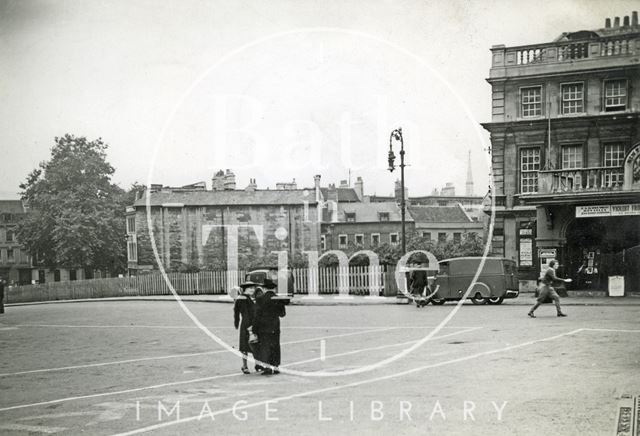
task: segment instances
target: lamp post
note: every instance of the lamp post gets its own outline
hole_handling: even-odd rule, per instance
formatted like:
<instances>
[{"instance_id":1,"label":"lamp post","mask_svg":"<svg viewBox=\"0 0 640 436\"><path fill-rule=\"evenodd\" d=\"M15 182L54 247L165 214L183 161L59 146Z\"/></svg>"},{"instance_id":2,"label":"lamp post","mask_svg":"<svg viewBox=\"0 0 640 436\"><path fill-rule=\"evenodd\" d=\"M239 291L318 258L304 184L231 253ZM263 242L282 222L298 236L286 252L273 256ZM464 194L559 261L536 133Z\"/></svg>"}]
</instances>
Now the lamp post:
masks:
<instances>
[{"instance_id":1,"label":"lamp post","mask_svg":"<svg viewBox=\"0 0 640 436\"><path fill-rule=\"evenodd\" d=\"M393 140L400 141L400 159L401 181L401 198L400 202L401 212L401 225L402 255L406 253L405 211L405 191L404 170L405 166L404 161L404 157L405 153L403 143L402 129L398 128L391 132L389 143L389 152L388 156L389 170L391 173L396 167L394 163L395 157L393 150Z\"/></svg>"}]
</instances>

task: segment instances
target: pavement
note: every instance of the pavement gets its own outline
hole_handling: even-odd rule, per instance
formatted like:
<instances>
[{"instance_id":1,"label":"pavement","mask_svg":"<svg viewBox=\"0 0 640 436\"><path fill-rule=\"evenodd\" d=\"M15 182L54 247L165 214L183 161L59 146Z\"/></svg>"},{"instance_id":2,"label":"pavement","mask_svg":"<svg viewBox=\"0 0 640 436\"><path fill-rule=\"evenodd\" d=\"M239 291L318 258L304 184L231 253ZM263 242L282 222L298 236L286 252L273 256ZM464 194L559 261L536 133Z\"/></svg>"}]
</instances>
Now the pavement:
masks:
<instances>
[{"instance_id":1,"label":"pavement","mask_svg":"<svg viewBox=\"0 0 640 436\"><path fill-rule=\"evenodd\" d=\"M298 306L331 306L344 305L348 306L377 305L410 304L407 298L370 296L355 296L343 297L335 295L327 295L315 297L310 297L302 295L295 295L290 304ZM616 306L623 305L640 306L640 294L621 297L577 297L573 296L561 297L561 304L567 306ZM129 296L125 297L45 301L39 302L17 303L4 304L6 306L13 306L83 302L118 301L172 301L176 299L171 295L160 295L156 296ZM200 295L180 295L181 300L185 302L232 303L232 299L226 295L213 295L204 294ZM533 293L522 293L517 298L504 300L503 305L513 305L528 306L534 304L535 298ZM446 302L447 307L455 302ZM463 304L472 304L469 300Z\"/></svg>"},{"instance_id":2,"label":"pavement","mask_svg":"<svg viewBox=\"0 0 640 436\"><path fill-rule=\"evenodd\" d=\"M533 299L528 295L498 306L463 304L455 314L455 304L422 308L397 304L323 307L288 307L282 322L282 374L269 377L256 374L250 361L251 374L240 373L241 358L200 329L170 297L163 299L110 300L10 307L0 318L0 343L5 351L0 359L0 435L50 434L125 435L131 434L186 435L212 434L281 436L286 434L413 435L563 435L592 436L615 434L617 413L626 395L640 395L639 365L640 327L636 305L617 305L633 299L608 299L616 305L582 304L567 308L568 318L556 318L553 306L540 307L534 320L525 315ZM201 304L208 296L184 304L220 341L235 347L239 341L230 304Z\"/></svg>"}]
</instances>

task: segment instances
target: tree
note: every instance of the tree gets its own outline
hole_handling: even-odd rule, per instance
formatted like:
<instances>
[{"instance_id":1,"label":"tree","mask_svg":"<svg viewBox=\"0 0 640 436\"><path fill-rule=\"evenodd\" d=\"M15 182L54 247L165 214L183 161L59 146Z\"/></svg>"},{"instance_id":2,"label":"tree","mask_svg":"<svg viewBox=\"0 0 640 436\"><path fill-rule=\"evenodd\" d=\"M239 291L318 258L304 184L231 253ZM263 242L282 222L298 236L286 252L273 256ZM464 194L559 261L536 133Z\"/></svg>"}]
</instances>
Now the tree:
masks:
<instances>
[{"instance_id":1,"label":"tree","mask_svg":"<svg viewBox=\"0 0 640 436\"><path fill-rule=\"evenodd\" d=\"M25 218L18 226L17 235L21 243L38 264L49 267L86 268L104 270L114 273L124 271L126 267L125 208L131 203L130 198L133 190L128 193L110 181L115 169L106 160L107 145L99 138L93 141L67 134L61 138L56 137L50 161L43 162L27 176L26 181L20 185L22 199L26 201L29 209Z\"/></svg>"}]
</instances>

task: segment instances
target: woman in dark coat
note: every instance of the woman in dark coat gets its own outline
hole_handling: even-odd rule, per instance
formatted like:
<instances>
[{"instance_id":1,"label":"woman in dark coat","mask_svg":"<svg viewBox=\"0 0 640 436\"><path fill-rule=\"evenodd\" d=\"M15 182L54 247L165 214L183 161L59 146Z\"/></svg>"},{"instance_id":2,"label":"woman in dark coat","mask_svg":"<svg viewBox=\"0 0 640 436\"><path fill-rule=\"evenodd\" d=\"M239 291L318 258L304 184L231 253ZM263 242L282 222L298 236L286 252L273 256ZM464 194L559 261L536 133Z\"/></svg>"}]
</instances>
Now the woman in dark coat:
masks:
<instances>
[{"instance_id":1,"label":"woman in dark coat","mask_svg":"<svg viewBox=\"0 0 640 436\"><path fill-rule=\"evenodd\" d=\"M234 325L236 329L239 329L239 351L243 354L241 371L246 374L250 372L247 365L247 353L252 352L249 342L249 332L253 323L254 315L254 303L250 295L242 293L236 298L234 306Z\"/></svg>"}]
</instances>

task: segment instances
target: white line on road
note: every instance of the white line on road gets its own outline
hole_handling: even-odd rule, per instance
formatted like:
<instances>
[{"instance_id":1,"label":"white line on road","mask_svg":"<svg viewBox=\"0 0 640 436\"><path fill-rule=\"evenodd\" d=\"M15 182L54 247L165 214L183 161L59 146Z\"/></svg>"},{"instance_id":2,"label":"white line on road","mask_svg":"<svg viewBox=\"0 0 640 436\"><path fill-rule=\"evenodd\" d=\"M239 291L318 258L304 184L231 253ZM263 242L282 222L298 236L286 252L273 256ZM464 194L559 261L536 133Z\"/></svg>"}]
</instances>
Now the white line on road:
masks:
<instances>
[{"instance_id":1,"label":"white line on road","mask_svg":"<svg viewBox=\"0 0 640 436\"><path fill-rule=\"evenodd\" d=\"M521 348L543 342L557 339L578 333L584 329L577 329L572 331L548 337L501 348L473 354L468 356L454 359L433 364L426 365L387 375L363 380L346 384L317 389L260 401L248 404L218 410L206 415L207 417L220 415L226 413L247 409L275 402L285 401L296 398L309 396L377 382L395 378L403 376L428 369L449 365L477 358ZM128 432L120 433L113 436L127 436L156 430L178 424L196 421L201 419L200 415L187 418L178 419L149 426L140 428Z\"/></svg>"},{"instance_id":2,"label":"white line on road","mask_svg":"<svg viewBox=\"0 0 640 436\"><path fill-rule=\"evenodd\" d=\"M44 433L51 434L61 432L67 429L63 427L51 427L45 426L29 425L14 423L10 424L0 424L0 430L8 430L21 432L34 433Z\"/></svg>"},{"instance_id":3,"label":"white line on road","mask_svg":"<svg viewBox=\"0 0 640 436\"><path fill-rule=\"evenodd\" d=\"M607 332L611 332L630 333L640 333L640 330L636 329L620 329L600 328L583 328L582 330L586 331Z\"/></svg>"},{"instance_id":4,"label":"white line on road","mask_svg":"<svg viewBox=\"0 0 640 436\"><path fill-rule=\"evenodd\" d=\"M160 325L71 325L49 324L16 324L15 327L31 327L54 328L78 328L82 329L91 328L125 328L130 329L134 328L157 329L198 329L198 326L182 326ZM408 329L431 328L435 328L435 325L396 325L392 326L289 326L283 327L287 330L295 330L299 329L312 330L363 330L377 328L404 328ZM236 329L232 326L208 326L207 328L216 330L221 329ZM471 326L448 326L442 328L451 329L466 329Z\"/></svg>"},{"instance_id":5,"label":"white line on road","mask_svg":"<svg viewBox=\"0 0 640 436\"><path fill-rule=\"evenodd\" d=\"M219 350L195 353L190 353L169 355L114 361L89 364L51 368L22 371L10 373L0 373L0 377L4 377L28 374L77 369L113 365L158 360L200 356L224 353L228 353L229 350ZM281 345L289 345L316 341L320 339L324 339L337 338L362 334L380 332L395 329L392 327L388 328L377 328L373 329L319 337L285 342Z\"/></svg>"},{"instance_id":6,"label":"white line on road","mask_svg":"<svg viewBox=\"0 0 640 436\"><path fill-rule=\"evenodd\" d=\"M70 397L35 403L25 404L0 408L0 412L19 409L60 403L78 400L101 397L131 393L147 390L200 382L224 378L235 377L241 375L241 373L234 373L180 381L129 389L125 390L106 392L80 396ZM371 350L366 348L361 350L355 350L345 353L326 356L329 358L350 354L354 354L358 352L368 351ZM466 329L462 331L454 332L446 335L433 337L432 340L438 339L457 334L465 333ZM313 359L305 360L288 364L288 366L319 360L318 357ZM287 344L316 341L322 338L315 338L306 340L288 342ZM353 332L355 333L340 335L341 336L353 335L364 332ZM396 346L401 344L396 343L386 346L389 347ZM374 330L370 332L390 330L392 329L383 329L381 330ZM337 337L338 335L326 336L325 338ZM376 347L373 349L378 349L381 347Z\"/></svg>"}]
</instances>

